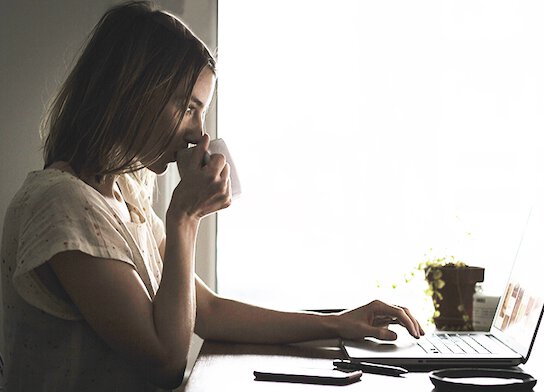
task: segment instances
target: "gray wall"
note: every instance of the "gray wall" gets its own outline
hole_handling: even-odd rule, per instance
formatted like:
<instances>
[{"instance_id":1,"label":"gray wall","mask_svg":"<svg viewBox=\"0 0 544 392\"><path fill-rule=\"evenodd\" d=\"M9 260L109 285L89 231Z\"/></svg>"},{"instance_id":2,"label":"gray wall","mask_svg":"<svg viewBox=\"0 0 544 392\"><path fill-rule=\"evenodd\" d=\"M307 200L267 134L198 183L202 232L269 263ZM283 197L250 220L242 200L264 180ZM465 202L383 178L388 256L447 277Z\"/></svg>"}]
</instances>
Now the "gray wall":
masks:
<instances>
[{"instance_id":1,"label":"gray wall","mask_svg":"<svg viewBox=\"0 0 544 392\"><path fill-rule=\"evenodd\" d=\"M2 225L5 213L11 199L24 180L29 171L41 169L43 162L41 152L41 143L38 131L45 105L54 93L67 74L74 57L86 36L107 8L121 2L112 0L50 0L46 1L14 0L0 0L0 138L0 217ZM195 33L214 50L216 46L216 28L217 0L164 0L156 2L164 8L182 17ZM214 278L203 276L205 280L213 282ZM0 351L4 347L2 338L0 340ZM213 269L204 267L204 273Z\"/></svg>"}]
</instances>

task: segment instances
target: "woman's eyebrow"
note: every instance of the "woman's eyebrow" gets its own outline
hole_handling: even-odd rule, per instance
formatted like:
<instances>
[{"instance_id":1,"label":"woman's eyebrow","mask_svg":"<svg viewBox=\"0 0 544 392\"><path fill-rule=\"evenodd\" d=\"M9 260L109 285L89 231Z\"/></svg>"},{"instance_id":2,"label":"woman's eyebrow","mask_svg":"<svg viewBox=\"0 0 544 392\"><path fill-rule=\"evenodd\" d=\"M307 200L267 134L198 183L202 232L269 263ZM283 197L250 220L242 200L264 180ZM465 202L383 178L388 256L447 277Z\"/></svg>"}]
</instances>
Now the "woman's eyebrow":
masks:
<instances>
[{"instance_id":1,"label":"woman's eyebrow","mask_svg":"<svg viewBox=\"0 0 544 392\"><path fill-rule=\"evenodd\" d=\"M194 103L197 106L201 108L204 107L204 103L202 102L197 98L193 96L191 96L190 101Z\"/></svg>"}]
</instances>

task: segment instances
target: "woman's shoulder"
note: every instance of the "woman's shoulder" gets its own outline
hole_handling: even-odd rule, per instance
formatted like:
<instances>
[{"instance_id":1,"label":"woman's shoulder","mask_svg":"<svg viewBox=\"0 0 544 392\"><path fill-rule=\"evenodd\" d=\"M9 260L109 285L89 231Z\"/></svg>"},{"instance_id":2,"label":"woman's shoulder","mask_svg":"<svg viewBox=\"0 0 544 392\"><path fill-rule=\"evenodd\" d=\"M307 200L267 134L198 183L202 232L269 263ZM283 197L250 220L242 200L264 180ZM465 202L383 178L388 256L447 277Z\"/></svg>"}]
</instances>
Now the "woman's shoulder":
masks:
<instances>
[{"instance_id":1,"label":"woman's shoulder","mask_svg":"<svg viewBox=\"0 0 544 392\"><path fill-rule=\"evenodd\" d=\"M27 176L23 184L12 200L11 207L16 208L22 208L35 210L37 208L48 208L53 204L57 205L61 202L65 207L70 204L80 204L97 200L96 191L76 176L74 175L72 171L65 168L55 167L49 167L45 169L31 172Z\"/></svg>"},{"instance_id":2,"label":"woman's shoulder","mask_svg":"<svg viewBox=\"0 0 544 392\"><path fill-rule=\"evenodd\" d=\"M69 192L70 194L77 190L86 193L93 188L88 185L72 173L70 171L52 167L47 168L42 170L29 173L22 187L34 191L35 194L46 193L60 193Z\"/></svg>"}]
</instances>

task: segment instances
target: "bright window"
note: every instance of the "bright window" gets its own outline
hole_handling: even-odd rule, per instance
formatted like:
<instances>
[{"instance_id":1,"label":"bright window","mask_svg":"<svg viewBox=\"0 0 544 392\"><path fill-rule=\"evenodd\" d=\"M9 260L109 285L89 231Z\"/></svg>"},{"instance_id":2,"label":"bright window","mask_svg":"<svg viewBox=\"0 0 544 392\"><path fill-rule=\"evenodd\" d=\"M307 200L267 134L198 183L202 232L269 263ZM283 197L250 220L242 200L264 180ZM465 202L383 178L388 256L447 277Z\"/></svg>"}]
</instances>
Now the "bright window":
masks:
<instances>
[{"instance_id":1,"label":"bright window","mask_svg":"<svg viewBox=\"0 0 544 392\"><path fill-rule=\"evenodd\" d=\"M219 3L219 38L218 134L226 140L237 165L244 194L218 217L218 293L265 305L298 308L351 306L373 297L390 295L383 288L399 281L428 255L452 255L470 264L486 267L485 289L493 293L500 292L514 257L537 182L544 180L540 136L544 128L544 6L538 1L414 1L230 0Z\"/></svg>"}]
</instances>

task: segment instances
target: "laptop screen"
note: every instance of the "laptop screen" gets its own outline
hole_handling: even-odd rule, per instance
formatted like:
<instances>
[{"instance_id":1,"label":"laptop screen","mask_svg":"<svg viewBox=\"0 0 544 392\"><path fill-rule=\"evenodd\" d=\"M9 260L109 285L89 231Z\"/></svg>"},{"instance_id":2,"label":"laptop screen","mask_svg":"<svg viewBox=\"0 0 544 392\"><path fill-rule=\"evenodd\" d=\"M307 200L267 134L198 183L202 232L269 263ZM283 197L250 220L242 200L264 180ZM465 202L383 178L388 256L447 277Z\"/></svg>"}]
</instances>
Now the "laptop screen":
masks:
<instances>
[{"instance_id":1,"label":"laptop screen","mask_svg":"<svg viewBox=\"0 0 544 392\"><path fill-rule=\"evenodd\" d=\"M542 276L538 271L544 260L544 208L539 204L533 208L527 223L505 291L498 306L498 310L494 319L493 326L501 331L507 343L525 358L527 357L542 315L544 295Z\"/></svg>"}]
</instances>

